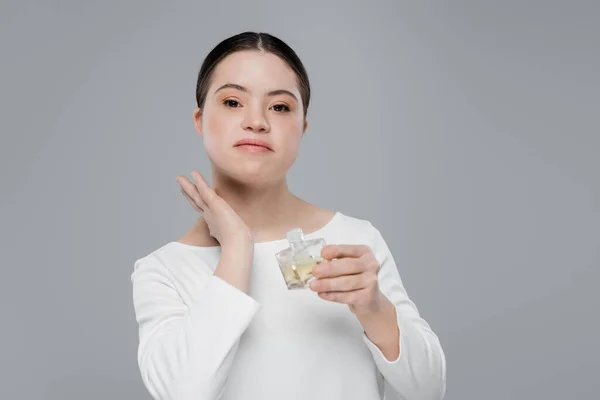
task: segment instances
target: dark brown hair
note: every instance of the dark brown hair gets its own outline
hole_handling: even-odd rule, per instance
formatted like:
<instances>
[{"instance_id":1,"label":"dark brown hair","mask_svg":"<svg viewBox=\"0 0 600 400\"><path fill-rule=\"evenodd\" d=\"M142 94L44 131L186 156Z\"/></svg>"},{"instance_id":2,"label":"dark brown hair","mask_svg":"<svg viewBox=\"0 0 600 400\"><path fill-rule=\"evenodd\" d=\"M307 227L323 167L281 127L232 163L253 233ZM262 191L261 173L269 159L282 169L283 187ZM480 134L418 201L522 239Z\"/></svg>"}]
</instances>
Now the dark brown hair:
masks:
<instances>
[{"instance_id":1,"label":"dark brown hair","mask_svg":"<svg viewBox=\"0 0 600 400\"><path fill-rule=\"evenodd\" d=\"M305 116L306 116L310 99L310 88L308 75L300 59L292 48L280 39L267 33L249 32L243 32L230 37L224 40L215 46L205 58L198 74L196 89L196 99L198 107L202 109L206 100L207 92L211 82L212 75L219 62L227 56L235 52L247 50L254 50L272 53L280 58L295 72Z\"/></svg>"}]
</instances>

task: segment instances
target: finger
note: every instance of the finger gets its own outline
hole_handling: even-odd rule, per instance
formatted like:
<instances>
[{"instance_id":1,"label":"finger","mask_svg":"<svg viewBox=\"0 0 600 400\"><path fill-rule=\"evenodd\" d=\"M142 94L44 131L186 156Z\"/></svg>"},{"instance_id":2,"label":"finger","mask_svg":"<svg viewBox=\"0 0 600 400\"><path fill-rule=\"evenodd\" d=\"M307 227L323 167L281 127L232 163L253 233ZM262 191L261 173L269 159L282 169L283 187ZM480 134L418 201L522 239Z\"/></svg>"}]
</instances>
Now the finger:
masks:
<instances>
[{"instance_id":1,"label":"finger","mask_svg":"<svg viewBox=\"0 0 600 400\"><path fill-rule=\"evenodd\" d=\"M340 259L336 259L329 261L320 262L313 268L312 273L316 278L327 278L348 275L358 274L364 272L366 268L362 260L354 258L344 258Z\"/></svg>"},{"instance_id":2,"label":"finger","mask_svg":"<svg viewBox=\"0 0 600 400\"><path fill-rule=\"evenodd\" d=\"M208 208L206 203L203 199L199 192L197 187L194 183L190 182L187 177L183 177L177 179L185 193L190 198L197 204L197 206L204 210Z\"/></svg>"},{"instance_id":3,"label":"finger","mask_svg":"<svg viewBox=\"0 0 600 400\"><path fill-rule=\"evenodd\" d=\"M312 280L309 286L314 292L347 292L365 288L371 282L365 274L356 274L354 275L348 275L331 278L321 278Z\"/></svg>"},{"instance_id":4,"label":"finger","mask_svg":"<svg viewBox=\"0 0 600 400\"><path fill-rule=\"evenodd\" d=\"M328 245L323 247L321 254L325 259L330 260L336 258L350 257L351 258L358 258L362 256L371 252L371 247L364 245L353 245L337 244L335 245Z\"/></svg>"},{"instance_id":5,"label":"finger","mask_svg":"<svg viewBox=\"0 0 600 400\"><path fill-rule=\"evenodd\" d=\"M193 170L192 175L194 177L194 181L199 193L206 205L210 207L214 202L216 198L216 194L212 188L206 182L199 172Z\"/></svg>"},{"instance_id":6,"label":"finger","mask_svg":"<svg viewBox=\"0 0 600 400\"><path fill-rule=\"evenodd\" d=\"M364 289L346 292L324 292L318 293L319 297L329 301L345 304L349 305L356 304L360 298L360 296L364 296L364 292L365 288Z\"/></svg>"},{"instance_id":7,"label":"finger","mask_svg":"<svg viewBox=\"0 0 600 400\"><path fill-rule=\"evenodd\" d=\"M196 203L185 191L182 187L181 189L181 192L191 205L194 209L200 213L202 213L204 212Z\"/></svg>"},{"instance_id":8,"label":"finger","mask_svg":"<svg viewBox=\"0 0 600 400\"><path fill-rule=\"evenodd\" d=\"M207 207L200 195L195 185L186 178L181 178L177 180L180 183L182 192L195 209L197 207L204 211Z\"/></svg>"}]
</instances>

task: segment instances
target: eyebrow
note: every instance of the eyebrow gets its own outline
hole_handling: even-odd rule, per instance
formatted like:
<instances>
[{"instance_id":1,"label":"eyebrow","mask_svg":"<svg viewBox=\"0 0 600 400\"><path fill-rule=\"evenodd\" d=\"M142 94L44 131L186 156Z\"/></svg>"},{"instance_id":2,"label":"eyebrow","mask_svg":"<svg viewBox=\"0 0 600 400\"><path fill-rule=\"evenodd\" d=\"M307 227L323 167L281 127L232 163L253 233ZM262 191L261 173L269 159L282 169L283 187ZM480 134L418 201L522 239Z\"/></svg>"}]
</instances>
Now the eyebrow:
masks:
<instances>
[{"instance_id":1,"label":"eyebrow","mask_svg":"<svg viewBox=\"0 0 600 400\"><path fill-rule=\"evenodd\" d=\"M248 93L249 91L248 89L240 85L231 83L228 83L221 86L217 89L215 90L215 94L221 90L228 88L236 89L237 90ZM283 89L275 89L277 90L268 91L267 96L273 96L285 94L290 96L293 97L298 102L298 98L291 92L287 90Z\"/></svg>"}]
</instances>

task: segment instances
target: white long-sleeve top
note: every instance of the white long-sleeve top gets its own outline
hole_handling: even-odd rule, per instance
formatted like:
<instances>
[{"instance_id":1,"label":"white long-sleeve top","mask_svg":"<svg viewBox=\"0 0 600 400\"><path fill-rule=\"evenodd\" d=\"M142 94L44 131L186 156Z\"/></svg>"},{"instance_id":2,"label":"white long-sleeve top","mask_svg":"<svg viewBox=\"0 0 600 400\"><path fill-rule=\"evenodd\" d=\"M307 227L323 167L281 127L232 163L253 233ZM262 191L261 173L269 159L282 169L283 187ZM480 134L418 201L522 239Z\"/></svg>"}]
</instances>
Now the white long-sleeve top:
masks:
<instances>
[{"instance_id":1,"label":"white long-sleeve top","mask_svg":"<svg viewBox=\"0 0 600 400\"><path fill-rule=\"evenodd\" d=\"M199 247L172 241L136 260L132 276L134 309L139 327L138 362L143 382L153 398L180 400L375 400L384 398L384 380L401 400L442 399L446 386L446 360L438 338L407 295L393 257L380 232L368 221L348 216L338 212L326 226L305 236L309 238L323 237L328 244L368 244L380 263L379 279L380 289L396 307L399 330L400 354L396 360L388 360L376 345L370 341L356 317L346 305L325 300L309 289L288 290L274 254L288 246L286 239L255 243L249 292L242 292L213 274L220 257L220 247Z\"/></svg>"}]
</instances>

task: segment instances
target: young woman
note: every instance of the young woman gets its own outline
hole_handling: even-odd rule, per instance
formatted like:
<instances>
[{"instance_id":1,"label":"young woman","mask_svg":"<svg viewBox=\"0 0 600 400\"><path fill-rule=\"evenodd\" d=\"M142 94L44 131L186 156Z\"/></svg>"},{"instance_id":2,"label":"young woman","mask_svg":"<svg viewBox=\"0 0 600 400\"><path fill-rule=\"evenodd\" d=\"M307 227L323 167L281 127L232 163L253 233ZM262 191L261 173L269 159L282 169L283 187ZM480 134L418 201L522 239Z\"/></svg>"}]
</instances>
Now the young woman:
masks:
<instances>
[{"instance_id":1,"label":"young woman","mask_svg":"<svg viewBox=\"0 0 600 400\"><path fill-rule=\"evenodd\" d=\"M441 399L445 393L446 363L440 342L407 295L392 256L382 236L371 222L317 207L293 195L286 184L286 174L295 161L307 123L306 118L310 97L308 74L294 51L278 38L264 33L244 32L224 40L209 53L200 69L196 90L197 106L192 117L212 166L212 188L196 170L191 177L177 176L183 195L201 215L188 233L137 260L132 275L134 308L139 326L138 362L144 384L155 399L358 400L383 399L384 381L404 399ZM314 268L315 278L307 289L288 290L274 254L288 247L285 233L299 226L309 238L324 238L329 245L321 252L326 261Z\"/></svg>"}]
</instances>

